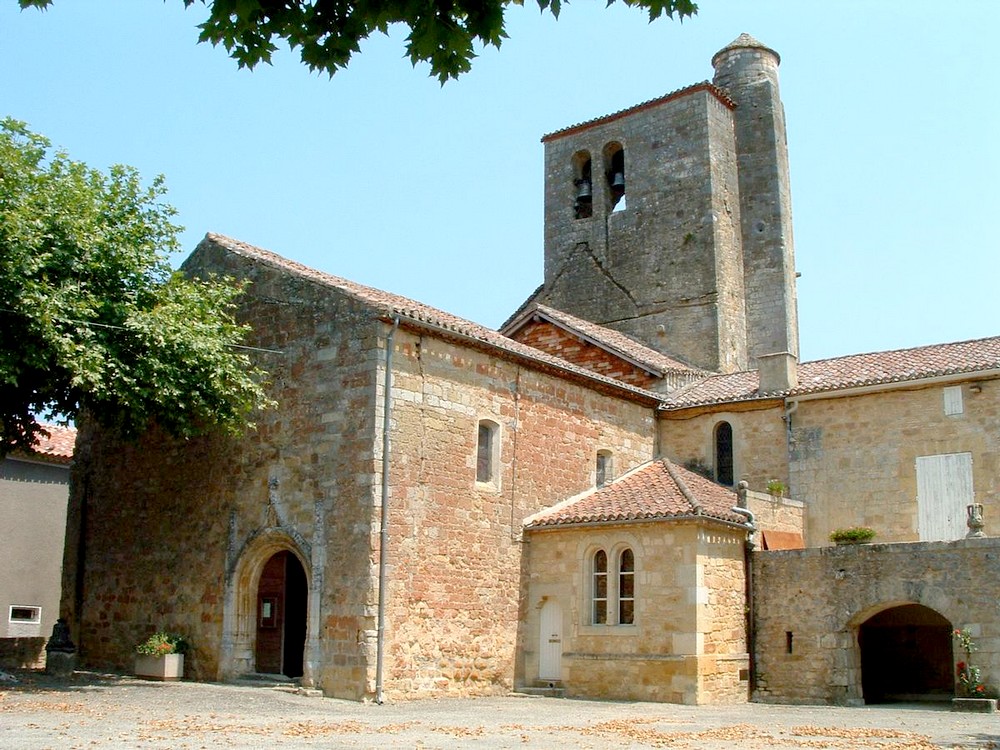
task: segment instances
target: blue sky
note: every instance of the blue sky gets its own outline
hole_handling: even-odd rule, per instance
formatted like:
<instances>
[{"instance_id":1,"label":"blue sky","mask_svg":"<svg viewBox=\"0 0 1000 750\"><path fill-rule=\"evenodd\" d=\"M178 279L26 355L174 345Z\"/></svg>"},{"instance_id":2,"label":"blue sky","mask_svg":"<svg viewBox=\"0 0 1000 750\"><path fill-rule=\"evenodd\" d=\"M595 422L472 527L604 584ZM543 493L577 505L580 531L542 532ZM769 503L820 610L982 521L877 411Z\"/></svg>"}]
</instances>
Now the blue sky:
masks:
<instances>
[{"instance_id":1,"label":"blue sky","mask_svg":"<svg viewBox=\"0 0 1000 750\"><path fill-rule=\"evenodd\" d=\"M403 58L403 33L371 38L351 66L330 79L311 73L289 52L255 71L239 70L222 49L195 43L203 8L184 9L180 0L56 0L50 11L19 11L15 0L0 0L0 114L17 117L90 166L130 163L148 177L163 173L182 225L185 256L207 231L224 233L325 271L408 296L496 328L542 280L542 135L712 77L711 55L744 31L778 51L790 153L802 356L811 359L1000 334L1000 244L997 223L1000 212L1000 113L995 78L995 34L1000 25L1000 3L993 0L811 3L758 0L705 0L696 19L648 23L642 11L590 2L566 5L559 21L528 7L509 10L508 39L501 50L485 49L469 74L442 87Z\"/></svg>"}]
</instances>

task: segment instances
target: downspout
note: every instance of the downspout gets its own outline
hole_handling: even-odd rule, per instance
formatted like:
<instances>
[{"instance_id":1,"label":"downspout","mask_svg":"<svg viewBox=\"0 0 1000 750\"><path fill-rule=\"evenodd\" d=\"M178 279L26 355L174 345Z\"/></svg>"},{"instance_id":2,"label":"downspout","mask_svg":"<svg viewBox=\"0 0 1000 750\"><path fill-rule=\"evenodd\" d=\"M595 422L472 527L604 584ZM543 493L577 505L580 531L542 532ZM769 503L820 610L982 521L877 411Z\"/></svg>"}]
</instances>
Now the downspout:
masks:
<instances>
[{"instance_id":1,"label":"downspout","mask_svg":"<svg viewBox=\"0 0 1000 750\"><path fill-rule=\"evenodd\" d=\"M399 316L395 316L386 340L382 438L382 467L380 526L380 539L378 583L376 678L375 700L380 706L383 702L383 682L384 644L388 552L389 475L390 419L392 377L392 364L394 337L400 321Z\"/></svg>"},{"instance_id":2,"label":"downspout","mask_svg":"<svg viewBox=\"0 0 1000 750\"><path fill-rule=\"evenodd\" d=\"M756 637L754 625L755 609L755 603L753 591L753 575L752 554L754 547L753 534L756 530L755 519L753 512L746 508L748 484L742 480L738 485L739 505L730 509L733 512L747 519L745 526L748 530L748 534L744 549L745 585L746 615L746 625L748 657L748 692L751 699L756 688L755 657Z\"/></svg>"}]
</instances>

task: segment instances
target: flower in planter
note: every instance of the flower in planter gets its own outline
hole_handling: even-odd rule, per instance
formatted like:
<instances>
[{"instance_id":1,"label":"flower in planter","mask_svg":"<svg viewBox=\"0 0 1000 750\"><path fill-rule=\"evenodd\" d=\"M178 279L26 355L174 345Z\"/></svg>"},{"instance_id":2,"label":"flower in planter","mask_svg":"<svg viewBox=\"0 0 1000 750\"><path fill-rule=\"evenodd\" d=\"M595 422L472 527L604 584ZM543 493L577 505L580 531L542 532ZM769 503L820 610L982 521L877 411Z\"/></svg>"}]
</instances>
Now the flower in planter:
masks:
<instances>
[{"instance_id":1,"label":"flower in planter","mask_svg":"<svg viewBox=\"0 0 1000 750\"><path fill-rule=\"evenodd\" d=\"M971 634L967 629L954 629L953 636L960 648L965 652L965 661L957 662L956 667L957 687L956 691L959 697L987 698L996 697L996 691L982 682L982 676L980 668L972 665L972 655L977 649Z\"/></svg>"},{"instance_id":2,"label":"flower in planter","mask_svg":"<svg viewBox=\"0 0 1000 750\"><path fill-rule=\"evenodd\" d=\"M158 631L136 646L136 654L152 656L163 656L169 654L182 654L188 651L189 645L183 636L165 631Z\"/></svg>"},{"instance_id":3,"label":"flower in planter","mask_svg":"<svg viewBox=\"0 0 1000 750\"><path fill-rule=\"evenodd\" d=\"M829 537L832 542L839 543L865 543L870 541L875 537L876 533L873 528L861 526L859 527L854 527L838 529L832 532Z\"/></svg>"}]
</instances>

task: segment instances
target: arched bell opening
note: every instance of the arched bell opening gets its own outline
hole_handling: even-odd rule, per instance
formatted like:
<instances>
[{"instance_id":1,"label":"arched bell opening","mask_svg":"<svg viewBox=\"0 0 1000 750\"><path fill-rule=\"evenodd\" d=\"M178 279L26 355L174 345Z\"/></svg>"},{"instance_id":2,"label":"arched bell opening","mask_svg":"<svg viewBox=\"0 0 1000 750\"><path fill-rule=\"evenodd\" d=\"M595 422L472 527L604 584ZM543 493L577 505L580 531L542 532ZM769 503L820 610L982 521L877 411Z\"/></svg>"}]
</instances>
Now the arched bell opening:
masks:
<instances>
[{"instance_id":1,"label":"arched bell opening","mask_svg":"<svg viewBox=\"0 0 1000 750\"><path fill-rule=\"evenodd\" d=\"M938 612L919 604L905 604L884 609L869 618L859 626L858 641L861 656L862 690L865 704L877 703L950 700L954 696L952 624Z\"/></svg>"}]
</instances>

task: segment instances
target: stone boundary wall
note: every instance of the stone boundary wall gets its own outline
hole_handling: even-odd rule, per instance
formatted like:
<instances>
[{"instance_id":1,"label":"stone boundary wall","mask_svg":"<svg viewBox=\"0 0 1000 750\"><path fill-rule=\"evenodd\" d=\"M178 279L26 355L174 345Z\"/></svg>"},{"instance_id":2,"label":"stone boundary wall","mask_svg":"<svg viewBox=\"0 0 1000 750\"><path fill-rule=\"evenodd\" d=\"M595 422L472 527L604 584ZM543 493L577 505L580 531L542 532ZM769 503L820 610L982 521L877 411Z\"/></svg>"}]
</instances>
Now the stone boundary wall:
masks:
<instances>
[{"instance_id":1,"label":"stone boundary wall","mask_svg":"<svg viewBox=\"0 0 1000 750\"><path fill-rule=\"evenodd\" d=\"M864 702L858 630L867 619L886 609L906 604L919 604L938 612L956 628L969 628L978 647L975 660L987 684L1000 685L1000 620L995 583L1000 577L1000 537L953 541L862 545L753 553L754 587L755 700L762 702L857 705Z\"/></svg>"}]
</instances>

